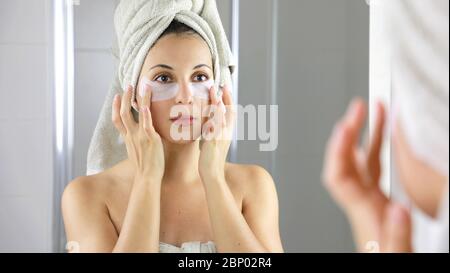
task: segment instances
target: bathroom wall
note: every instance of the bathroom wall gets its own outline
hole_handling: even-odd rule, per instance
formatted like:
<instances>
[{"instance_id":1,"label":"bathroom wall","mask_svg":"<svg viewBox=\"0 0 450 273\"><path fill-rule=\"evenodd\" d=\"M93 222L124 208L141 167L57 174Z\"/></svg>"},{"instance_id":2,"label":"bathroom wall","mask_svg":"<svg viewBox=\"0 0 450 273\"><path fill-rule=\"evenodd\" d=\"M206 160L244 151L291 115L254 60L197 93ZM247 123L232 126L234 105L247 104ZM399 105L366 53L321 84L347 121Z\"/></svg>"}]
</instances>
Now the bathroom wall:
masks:
<instances>
[{"instance_id":1,"label":"bathroom wall","mask_svg":"<svg viewBox=\"0 0 450 273\"><path fill-rule=\"evenodd\" d=\"M52 162L52 134L51 105L52 93L50 51L52 40L50 33L51 13L51 2L47 0L0 0L0 163L0 252L48 252L52 250L52 179L53 175Z\"/></svg>"},{"instance_id":2,"label":"bathroom wall","mask_svg":"<svg viewBox=\"0 0 450 273\"><path fill-rule=\"evenodd\" d=\"M114 10L119 0L90 0L88 1L81 1L79 5L74 7L75 59L74 132L73 167L73 176L76 177L86 175L86 162L89 143L96 125L99 114L114 74L116 63L111 51L115 37L113 21Z\"/></svg>"}]
</instances>

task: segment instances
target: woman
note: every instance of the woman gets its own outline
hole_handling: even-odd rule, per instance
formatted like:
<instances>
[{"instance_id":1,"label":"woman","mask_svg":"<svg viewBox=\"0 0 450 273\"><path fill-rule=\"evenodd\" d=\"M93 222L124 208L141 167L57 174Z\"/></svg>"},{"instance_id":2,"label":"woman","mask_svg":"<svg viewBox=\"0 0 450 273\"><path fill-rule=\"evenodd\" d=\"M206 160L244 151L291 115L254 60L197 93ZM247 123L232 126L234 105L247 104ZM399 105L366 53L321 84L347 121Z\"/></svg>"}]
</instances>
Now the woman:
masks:
<instances>
[{"instance_id":1,"label":"woman","mask_svg":"<svg viewBox=\"0 0 450 273\"><path fill-rule=\"evenodd\" d=\"M217 137L218 133L230 135L235 115L229 88L223 88L223 101L219 99L214 87L209 88L209 99L194 96L191 85L202 84L209 87L207 82L214 78L213 61L210 49L202 37L191 28L174 20L148 52L141 70L137 90L142 90L136 100L140 111L138 121L133 118L131 105L133 89L130 85L123 96L118 95L114 98L112 117L115 126L125 141L128 157L111 168L94 175L77 178L68 185L63 194L62 207L67 239L77 245L77 251L90 252L283 252L279 234L277 194L271 177L262 167L227 163L226 158L231 141ZM156 89L163 88L174 84L179 87L173 97L154 100ZM174 127L190 133L191 139L176 140L170 129ZM217 106L213 117L202 117L202 111L210 105ZM187 112L181 115L170 113L173 106L182 106Z\"/></svg>"}]
</instances>

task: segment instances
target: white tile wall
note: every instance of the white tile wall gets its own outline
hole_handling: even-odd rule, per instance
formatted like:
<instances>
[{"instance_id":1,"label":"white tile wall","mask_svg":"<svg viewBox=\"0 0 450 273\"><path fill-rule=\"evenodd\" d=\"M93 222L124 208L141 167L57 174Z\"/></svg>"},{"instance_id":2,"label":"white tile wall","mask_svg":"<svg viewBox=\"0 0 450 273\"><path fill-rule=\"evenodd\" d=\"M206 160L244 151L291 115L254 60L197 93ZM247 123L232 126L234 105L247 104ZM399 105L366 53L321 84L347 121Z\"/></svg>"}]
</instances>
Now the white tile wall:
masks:
<instances>
[{"instance_id":1,"label":"white tile wall","mask_svg":"<svg viewBox=\"0 0 450 273\"><path fill-rule=\"evenodd\" d=\"M113 16L118 0L81 0L79 6L74 6L75 22L75 32L76 48L95 49L106 49L111 47L114 36L115 38Z\"/></svg>"},{"instance_id":2,"label":"white tile wall","mask_svg":"<svg viewBox=\"0 0 450 273\"><path fill-rule=\"evenodd\" d=\"M50 158L51 154L51 138L48 121L47 119L9 119L1 121L0 142L0 150L2 151L0 157L0 178L1 176L0 190L1 196L6 198L19 196L23 197L46 193L46 188L50 186L51 182L48 171L51 166Z\"/></svg>"},{"instance_id":3,"label":"white tile wall","mask_svg":"<svg viewBox=\"0 0 450 273\"><path fill-rule=\"evenodd\" d=\"M0 0L0 16L1 20L0 27L0 44L46 44L47 40L46 23L45 19L49 12L45 3L47 0Z\"/></svg>"},{"instance_id":4,"label":"white tile wall","mask_svg":"<svg viewBox=\"0 0 450 273\"><path fill-rule=\"evenodd\" d=\"M52 157L51 110L49 74L49 40L48 31L50 19L50 0L0 0L0 162L0 252L51 252L52 206Z\"/></svg>"},{"instance_id":5,"label":"white tile wall","mask_svg":"<svg viewBox=\"0 0 450 273\"><path fill-rule=\"evenodd\" d=\"M2 219L1 230L0 252L46 252L50 251L49 247L49 235L48 237L49 222L44 220L50 218L50 211L44 206L38 205L47 201L37 196L25 196L23 197L0 198L0 218Z\"/></svg>"},{"instance_id":6,"label":"white tile wall","mask_svg":"<svg viewBox=\"0 0 450 273\"><path fill-rule=\"evenodd\" d=\"M0 89L5 96L0 101L0 119L7 119L14 118L21 119L44 118L48 117L48 113L49 105L47 99L47 83L46 79L47 75L47 46L43 45L34 45L12 44L4 45L0 44Z\"/></svg>"}]
</instances>

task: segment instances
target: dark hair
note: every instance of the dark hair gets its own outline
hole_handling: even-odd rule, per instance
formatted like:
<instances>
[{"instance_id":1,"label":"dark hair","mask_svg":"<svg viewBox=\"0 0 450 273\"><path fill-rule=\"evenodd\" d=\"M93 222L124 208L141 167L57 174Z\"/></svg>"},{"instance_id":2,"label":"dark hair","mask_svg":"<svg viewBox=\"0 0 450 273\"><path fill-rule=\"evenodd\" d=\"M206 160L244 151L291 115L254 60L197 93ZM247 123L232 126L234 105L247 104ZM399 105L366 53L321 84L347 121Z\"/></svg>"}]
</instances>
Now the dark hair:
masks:
<instances>
[{"instance_id":1,"label":"dark hair","mask_svg":"<svg viewBox=\"0 0 450 273\"><path fill-rule=\"evenodd\" d=\"M152 48L155 46L156 42L160 40L163 37L170 34L181 35L197 35L203 40L204 40L202 36L196 31L192 28L185 24L175 20L173 20L170 24L158 38L154 44L150 47Z\"/></svg>"},{"instance_id":2,"label":"dark hair","mask_svg":"<svg viewBox=\"0 0 450 273\"><path fill-rule=\"evenodd\" d=\"M161 34L160 38L167 35L171 34L175 34L179 35L181 34L194 35L198 35L200 36L197 31L190 27L185 24L175 20L171 22L171 23L165 31Z\"/></svg>"}]
</instances>

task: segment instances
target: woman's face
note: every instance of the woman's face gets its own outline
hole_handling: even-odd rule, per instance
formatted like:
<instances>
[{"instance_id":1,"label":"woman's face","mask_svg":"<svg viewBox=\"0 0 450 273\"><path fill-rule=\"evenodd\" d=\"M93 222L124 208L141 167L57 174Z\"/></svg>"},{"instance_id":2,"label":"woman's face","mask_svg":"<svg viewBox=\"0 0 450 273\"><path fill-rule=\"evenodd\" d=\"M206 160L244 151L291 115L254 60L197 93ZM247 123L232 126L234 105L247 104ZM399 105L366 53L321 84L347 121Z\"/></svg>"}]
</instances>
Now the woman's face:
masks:
<instances>
[{"instance_id":1,"label":"woman's face","mask_svg":"<svg viewBox=\"0 0 450 273\"><path fill-rule=\"evenodd\" d=\"M163 90L172 90L170 96L160 96L159 100L152 101L150 110L152 115L153 125L162 138L174 143L186 143L191 142L197 139L201 136L201 129L206 120L202 115L202 111L207 108L209 101L209 96L205 97L197 96L193 86L204 88L202 91L205 95L206 86L214 80L212 58L208 45L200 36L192 34L170 34L162 37L149 52L143 65L137 90L141 90L144 78L151 84L150 88L155 96L156 89ZM176 132L189 135L189 139L183 137L182 141L172 134L175 127ZM141 96L137 95L138 106L142 104ZM184 108L183 115L178 111L173 111L180 108Z\"/></svg>"}]
</instances>

